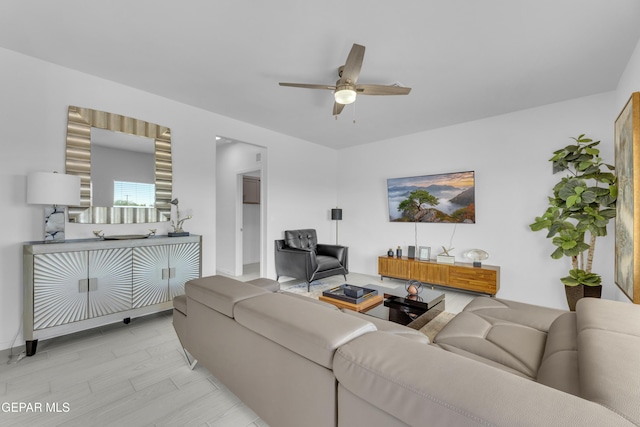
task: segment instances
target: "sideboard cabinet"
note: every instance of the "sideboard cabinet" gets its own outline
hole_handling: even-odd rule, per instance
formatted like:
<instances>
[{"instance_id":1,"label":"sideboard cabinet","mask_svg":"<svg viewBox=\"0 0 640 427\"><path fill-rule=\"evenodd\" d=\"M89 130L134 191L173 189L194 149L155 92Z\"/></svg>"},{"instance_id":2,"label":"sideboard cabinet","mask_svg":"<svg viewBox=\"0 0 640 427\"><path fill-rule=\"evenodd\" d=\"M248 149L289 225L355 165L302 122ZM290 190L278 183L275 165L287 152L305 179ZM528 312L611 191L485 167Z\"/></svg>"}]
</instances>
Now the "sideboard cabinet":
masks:
<instances>
[{"instance_id":1,"label":"sideboard cabinet","mask_svg":"<svg viewBox=\"0 0 640 427\"><path fill-rule=\"evenodd\" d=\"M184 293L184 284L188 281L201 276L201 236L194 235L181 237L167 237L161 236L130 240L103 240L93 239L68 241L63 243L30 242L23 246L24 292L24 303L23 328L28 357L36 353L37 340L59 336L123 320L127 323L130 318L170 309L175 296Z\"/></svg>"},{"instance_id":2,"label":"sideboard cabinet","mask_svg":"<svg viewBox=\"0 0 640 427\"><path fill-rule=\"evenodd\" d=\"M499 289L499 276L500 268L496 266L486 265L475 267L470 263L458 263L452 264L438 263L434 261L424 261L415 259L380 256L378 260L378 273L382 278L386 277L407 280L417 280L426 284L431 284L487 294L495 296Z\"/></svg>"}]
</instances>

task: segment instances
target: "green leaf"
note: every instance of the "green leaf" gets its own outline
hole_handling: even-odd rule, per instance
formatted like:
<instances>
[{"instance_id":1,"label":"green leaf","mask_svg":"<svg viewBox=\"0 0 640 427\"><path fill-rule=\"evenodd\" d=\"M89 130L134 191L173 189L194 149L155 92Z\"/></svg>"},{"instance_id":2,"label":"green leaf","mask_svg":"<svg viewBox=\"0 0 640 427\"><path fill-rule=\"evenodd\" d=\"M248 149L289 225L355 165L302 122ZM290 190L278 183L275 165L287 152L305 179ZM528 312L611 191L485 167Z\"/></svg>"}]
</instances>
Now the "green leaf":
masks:
<instances>
[{"instance_id":1,"label":"green leaf","mask_svg":"<svg viewBox=\"0 0 640 427\"><path fill-rule=\"evenodd\" d=\"M551 254L551 258L554 259L559 259L563 257L564 255L564 253L561 247L559 247Z\"/></svg>"},{"instance_id":2,"label":"green leaf","mask_svg":"<svg viewBox=\"0 0 640 427\"><path fill-rule=\"evenodd\" d=\"M571 207L577 203L581 202L580 201L580 197L576 195L572 195L566 199L567 207Z\"/></svg>"},{"instance_id":3,"label":"green leaf","mask_svg":"<svg viewBox=\"0 0 640 427\"><path fill-rule=\"evenodd\" d=\"M588 204L592 203L596 201L596 193L592 191L587 190L581 194L582 201L584 204Z\"/></svg>"},{"instance_id":4,"label":"green leaf","mask_svg":"<svg viewBox=\"0 0 640 427\"><path fill-rule=\"evenodd\" d=\"M562 249L566 251L567 250L571 249L577 246L577 242L573 241L566 241L561 245Z\"/></svg>"},{"instance_id":5,"label":"green leaf","mask_svg":"<svg viewBox=\"0 0 640 427\"><path fill-rule=\"evenodd\" d=\"M577 286L581 283L580 282L573 278L569 276L559 279L561 280L561 281L564 285L574 287L572 286Z\"/></svg>"},{"instance_id":6,"label":"green leaf","mask_svg":"<svg viewBox=\"0 0 640 427\"><path fill-rule=\"evenodd\" d=\"M578 170L584 171L585 170L588 168L593 166L593 162L589 161L583 161L578 164Z\"/></svg>"}]
</instances>

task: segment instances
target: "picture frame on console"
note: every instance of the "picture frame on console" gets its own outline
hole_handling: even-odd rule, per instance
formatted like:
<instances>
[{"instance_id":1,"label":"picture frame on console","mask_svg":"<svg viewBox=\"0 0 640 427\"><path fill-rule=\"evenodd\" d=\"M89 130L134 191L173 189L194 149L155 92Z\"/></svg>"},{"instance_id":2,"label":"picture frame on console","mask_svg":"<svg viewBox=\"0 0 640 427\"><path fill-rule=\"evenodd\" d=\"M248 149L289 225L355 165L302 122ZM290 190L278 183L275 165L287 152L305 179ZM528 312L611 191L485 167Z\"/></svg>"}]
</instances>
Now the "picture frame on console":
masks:
<instances>
[{"instance_id":1,"label":"picture frame on console","mask_svg":"<svg viewBox=\"0 0 640 427\"><path fill-rule=\"evenodd\" d=\"M615 152L615 163L618 186L618 194L616 206L615 231L615 282L622 291L635 304L640 303L640 241L634 238L635 224L640 224L640 199L636 194L640 189L640 92L635 92L631 96L615 122L614 148Z\"/></svg>"},{"instance_id":2,"label":"picture frame on console","mask_svg":"<svg viewBox=\"0 0 640 427\"><path fill-rule=\"evenodd\" d=\"M417 258L422 261L426 261L430 260L430 256L431 248L426 246L420 246L419 249Z\"/></svg>"}]
</instances>

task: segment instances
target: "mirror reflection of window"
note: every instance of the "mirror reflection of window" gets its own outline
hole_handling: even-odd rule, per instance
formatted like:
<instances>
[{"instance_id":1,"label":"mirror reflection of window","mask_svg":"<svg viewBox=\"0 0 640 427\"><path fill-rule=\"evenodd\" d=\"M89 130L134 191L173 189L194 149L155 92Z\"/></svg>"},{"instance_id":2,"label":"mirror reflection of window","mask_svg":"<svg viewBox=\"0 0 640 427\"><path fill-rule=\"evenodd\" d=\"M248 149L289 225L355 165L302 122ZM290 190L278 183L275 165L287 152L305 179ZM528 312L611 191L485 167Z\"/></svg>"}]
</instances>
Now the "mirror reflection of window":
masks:
<instances>
[{"instance_id":1,"label":"mirror reflection of window","mask_svg":"<svg viewBox=\"0 0 640 427\"><path fill-rule=\"evenodd\" d=\"M116 200L123 200L114 193L114 182L146 183L154 187L155 179L155 164L154 139L91 127L91 197L93 206L115 206L112 202ZM153 207L155 200L155 195L149 206Z\"/></svg>"},{"instance_id":2,"label":"mirror reflection of window","mask_svg":"<svg viewBox=\"0 0 640 427\"><path fill-rule=\"evenodd\" d=\"M155 195L155 185L151 184L134 182L130 182L114 181L114 187L113 191L114 197L113 206L146 207L154 207Z\"/></svg>"}]
</instances>

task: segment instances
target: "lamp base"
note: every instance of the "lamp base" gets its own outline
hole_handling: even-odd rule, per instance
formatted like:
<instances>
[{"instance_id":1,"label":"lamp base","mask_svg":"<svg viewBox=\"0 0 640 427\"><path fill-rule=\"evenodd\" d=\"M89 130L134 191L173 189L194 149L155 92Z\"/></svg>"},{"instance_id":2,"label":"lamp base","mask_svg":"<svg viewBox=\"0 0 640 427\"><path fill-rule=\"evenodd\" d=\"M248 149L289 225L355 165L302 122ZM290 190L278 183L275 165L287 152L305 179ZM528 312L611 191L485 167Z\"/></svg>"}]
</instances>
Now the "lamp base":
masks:
<instances>
[{"instance_id":1,"label":"lamp base","mask_svg":"<svg viewBox=\"0 0 640 427\"><path fill-rule=\"evenodd\" d=\"M44 242L60 243L65 241L65 208L60 206L48 206L44 208L44 227L45 231Z\"/></svg>"}]
</instances>

